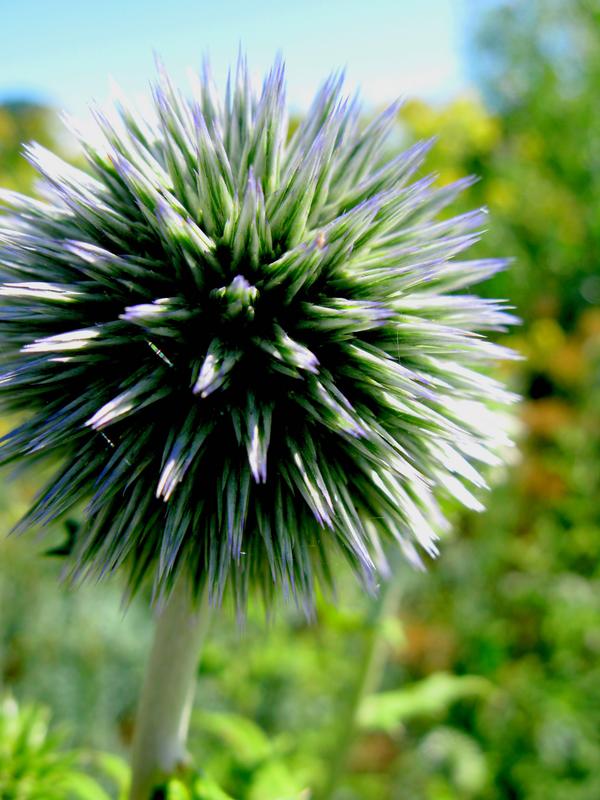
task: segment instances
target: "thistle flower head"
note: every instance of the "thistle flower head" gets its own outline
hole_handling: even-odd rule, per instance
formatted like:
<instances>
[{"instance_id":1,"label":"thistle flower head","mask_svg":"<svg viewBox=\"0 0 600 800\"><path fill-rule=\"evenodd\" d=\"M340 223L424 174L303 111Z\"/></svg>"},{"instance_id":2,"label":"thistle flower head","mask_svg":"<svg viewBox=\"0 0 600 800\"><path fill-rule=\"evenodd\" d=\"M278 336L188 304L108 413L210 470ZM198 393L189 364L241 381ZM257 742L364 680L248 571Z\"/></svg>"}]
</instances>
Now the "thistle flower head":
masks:
<instances>
[{"instance_id":1,"label":"thistle flower head","mask_svg":"<svg viewBox=\"0 0 600 800\"><path fill-rule=\"evenodd\" d=\"M87 504L72 556L75 575L105 574L123 566L133 589L149 574L159 592L185 572L218 602L229 584L243 606L249 586L257 583L269 598L278 587L310 604L316 581L331 581L331 555L341 551L368 586L385 570L385 544L393 540L413 563L436 550L440 495L449 494L471 508L481 507L468 486L483 486L478 465L495 463L503 438L499 409L511 396L485 372L489 363L508 354L483 336L514 321L502 305L464 292L505 265L501 260L465 260L462 253L477 239L483 211L442 219L437 216L470 181L435 188L432 178L414 179L430 143L421 143L389 160L384 146L397 114L395 105L364 127L357 102L344 98L339 76L328 79L292 136L287 132L283 67L277 62L256 94L242 59L221 103L206 71L188 96L176 91L163 69L153 92L154 117L144 120L120 103L114 121L96 111L99 142L80 141L88 169L77 169L33 143L25 152L41 176L42 200L3 191L5 213L0 217L1 349L0 401L6 411L28 413L24 421L1 441L2 463L58 455L62 464L18 527L46 525L80 503Z\"/></svg>"}]
</instances>

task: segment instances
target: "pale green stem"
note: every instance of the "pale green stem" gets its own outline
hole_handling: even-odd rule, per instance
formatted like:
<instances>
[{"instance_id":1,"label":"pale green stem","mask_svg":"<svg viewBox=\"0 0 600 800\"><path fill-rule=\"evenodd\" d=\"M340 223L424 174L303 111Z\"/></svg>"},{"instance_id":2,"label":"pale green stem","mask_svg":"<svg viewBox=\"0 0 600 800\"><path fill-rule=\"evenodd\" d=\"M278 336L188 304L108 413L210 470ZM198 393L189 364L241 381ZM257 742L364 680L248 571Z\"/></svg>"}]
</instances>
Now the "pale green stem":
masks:
<instances>
[{"instance_id":1,"label":"pale green stem","mask_svg":"<svg viewBox=\"0 0 600 800\"><path fill-rule=\"evenodd\" d=\"M130 800L151 800L155 787L185 766L187 759L186 743L194 695L197 668L201 646L206 633L210 617L207 600L194 604L188 583L180 580L157 617L154 637L140 697L135 727L132 754L132 776Z\"/></svg>"},{"instance_id":2,"label":"pale green stem","mask_svg":"<svg viewBox=\"0 0 600 800\"><path fill-rule=\"evenodd\" d=\"M356 670L354 683L349 691L343 707L337 718L337 732L333 750L328 760L328 769L323 784L314 796L314 800L331 800L344 773L350 750L354 741L358 714L364 698L376 690L380 682L385 660L387 646L381 634L383 620L396 610L399 601L400 584L391 580L381 588L379 596L373 601L366 620L367 630L360 661Z\"/></svg>"}]
</instances>

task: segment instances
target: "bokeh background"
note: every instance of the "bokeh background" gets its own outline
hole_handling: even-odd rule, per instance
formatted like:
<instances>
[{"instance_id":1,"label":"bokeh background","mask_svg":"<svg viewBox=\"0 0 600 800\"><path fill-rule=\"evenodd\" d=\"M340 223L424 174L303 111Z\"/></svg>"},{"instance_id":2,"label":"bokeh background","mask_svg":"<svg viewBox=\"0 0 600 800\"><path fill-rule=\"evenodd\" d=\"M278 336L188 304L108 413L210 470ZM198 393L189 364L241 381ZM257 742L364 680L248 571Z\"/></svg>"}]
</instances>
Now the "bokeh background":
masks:
<instances>
[{"instance_id":1,"label":"bokeh background","mask_svg":"<svg viewBox=\"0 0 600 800\"><path fill-rule=\"evenodd\" d=\"M0 185L32 192L32 173L21 156L21 142L34 139L76 158L56 110L62 107L79 115L90 98L105 99L109 72L134 96L143 91L152 72L152 48L159 50L178 79L208 51L221 78L241 42L259 75L280 48L288 61L290 101L297 119L325 73L345 63L350 89L361 88L369 115L400 93L407 99L396 120L398 145L434 135L440 137L428 165L443 183L473 172L482 178L453 209L489 207L489 229L477 250L482 256L513 255L513 267L484 286L484 292L511 300L524 324L502 340L526 358L505 368L505 379L524 397L518 412L518 450L510 467L496 474L485 514L453 512L454 529L442 543L442 556L423 574L399 567L395 597L381 613L342 575L337 606L323 600L313 627L291 608L284 608L267 624L260 609L253 610L242 632L228 609L217 618L199 672L199 692L192 727L192 751L212 782L205 800L291 800L322 778L347 727L347 710L365 654L377 638L379 654L369 680L345 776L339 782L335 800L596 800L600 795L600 4L597 0L528 0L524 2L357 2L257 3L147 2L74 3L3 2L0 38ZM136 697L152 627L145 597L123 610L119 580L73 591L60 582L62 550L71 522L61 524L41 540L4 538L41 481L39 474L3 478L0 487L0 692L0 796L24 800L35 795L13 789L28 771L40 782L71 770L70 790L48 782L45 797L113 798L122 779Z\"/></svg>"}]
</instances>

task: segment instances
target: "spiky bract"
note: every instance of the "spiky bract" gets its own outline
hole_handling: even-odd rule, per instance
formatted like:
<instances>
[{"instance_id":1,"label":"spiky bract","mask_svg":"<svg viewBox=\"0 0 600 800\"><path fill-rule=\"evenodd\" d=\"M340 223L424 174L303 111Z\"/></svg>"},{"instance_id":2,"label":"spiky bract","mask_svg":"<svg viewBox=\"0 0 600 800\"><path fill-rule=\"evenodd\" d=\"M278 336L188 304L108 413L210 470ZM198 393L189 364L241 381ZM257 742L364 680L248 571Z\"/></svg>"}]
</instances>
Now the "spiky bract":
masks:
<instances>
[{"instance_id":1,"label":"spiky bract","mask_svg":"<svg viewBox=\"0 0 600 800\"><path fill-rule=\"evenodd\" d=\"M155 118L144 120L119 103L115 122L96 112L101 143L80 142L90 170L80 171L34 144L26 155L42 176L42 200L3 192L8 211L0 221L2 402L6 410L32 413L1 442L3 463L57 454L63 463L19 527L47 524L84 500L88 505L73 553L75 574L106 573L124 565L133 588L149 573L159 591L185 570L218 601L229 583L243 606L249 585L257 581L268 596L279 586L310 604L316 578L329 582L331 553L342 550L359 576L372 586L383 567L385 543L394 539L414 562L420 548L432 554L441 517L434 495L446 492L475 509L480 505L466 485L483 486L477 463L494 463L503 438L496 406L512 399L485 371L487 363L508 354L481 336L513 321L500 304L458 292L503 268L500 260L463 260L460 255L477 239L483 211L439 221L438 214L470 181L435 189L432 178L414 179L430 143L422 143L389 160L383 152L398 109L395 105L366 127L360 124L358 103L344 99L339 76L327 81L292 137L287 135L283 67L277 62L256 96L242 60L221 104L206 72L187 98L176 91L163 69L153 94Z\"/></svg>"}]
</instances>

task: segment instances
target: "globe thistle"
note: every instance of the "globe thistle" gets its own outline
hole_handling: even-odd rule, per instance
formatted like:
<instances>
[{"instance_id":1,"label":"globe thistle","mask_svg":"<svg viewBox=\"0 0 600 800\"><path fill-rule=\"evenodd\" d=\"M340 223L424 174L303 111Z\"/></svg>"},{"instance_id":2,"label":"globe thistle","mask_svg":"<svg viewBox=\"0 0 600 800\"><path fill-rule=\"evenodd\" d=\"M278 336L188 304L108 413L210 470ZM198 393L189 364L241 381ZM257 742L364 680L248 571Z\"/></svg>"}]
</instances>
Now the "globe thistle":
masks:
<instances>
[{"instance_id":1,"label":"globe thistle","mask_svg":"<svg viewBox=\"0 0 600 800\"><path fill-rule=\"evenodd\" d=\"M252 87L242 58L221 102L206 69L188 95L180 94L162 68L153 91L153 113L144 119L119 102L113 119L96 110L97 142L79 135L87 169L77 169L34 143L25 154L41 176L41 200L3 191L4 214L0 217L2 408L25 419L0 444L1 463L59 457L60 466L18 527L44 526L84 503L86 511L70 557L74 576L105 575L123 567L133 590L148 576L159 594L185 573L218 604L229 585L242 608L250 586L257 585L268 599L280 588L310 609L316 583L330 584L332 556L341 552L368 588L386 571L385 552L393 543L415 564L424 552L433 556L442 519L437 500L448 494L473 509L482 507L470 487L484 487L479 465L497 463L504 437L500 407L513 398L486 371L491 361L511 355L484 337L514 321L503 304L463 292L505 266L504 260L465 259L463 254L478 238L485 213L480 210L450 218L439 213L472 181L465 179L439 189L432 176L416 178L431 142L420 143L391 158L387 144L397 116L396 104L364 127L358 102L344 97L341 76L329 78L292 136L287 131L283 65L277 61L257 95Z\"/></svg>"}]
</instances>

